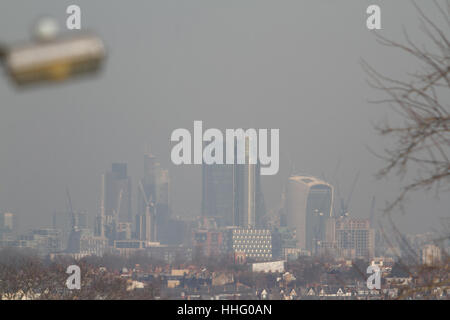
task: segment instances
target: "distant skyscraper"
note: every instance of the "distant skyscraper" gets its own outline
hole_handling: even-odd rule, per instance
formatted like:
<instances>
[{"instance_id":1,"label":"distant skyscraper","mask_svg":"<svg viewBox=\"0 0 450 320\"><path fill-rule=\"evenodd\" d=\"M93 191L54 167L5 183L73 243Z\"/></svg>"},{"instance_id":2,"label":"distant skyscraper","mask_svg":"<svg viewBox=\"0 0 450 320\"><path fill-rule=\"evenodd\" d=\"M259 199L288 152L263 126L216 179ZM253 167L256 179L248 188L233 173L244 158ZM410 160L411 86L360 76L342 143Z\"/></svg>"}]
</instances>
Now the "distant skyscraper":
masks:
<instances>
[{"instance_id":1,"label":"distant skyscraper","mask_svg":"<svg viewBox=\"0 0 450 320\"><path fill-rule=\"evenodd\" d=\"M160 209L160 214L164 214L168 215L169 207L169 175L168 170L161 168L160 163L157 162L155 157L149 153L144 156L144 176L142 180L142 183L147 199L155 204ZM138 197L139 206L138 210L140 214L144 214L146 206L142 193L139 193Z\"/></svg>"},{"instance_id":2,"label":"distant skyscraper","mask_svg":"<svg viewBox=\"0 0 450 320\"><path fill-rule=\"evenodd\" d=\"M154 208L149 209L145 214L136 216L136 236L138 240L148 241L149 242L155 242L156 240L156 229L154 219L153 220L154 214L149 210L154 210Z\"/></svg>"},{"instance_id":3,"label":"distant skyscraper","mask_svg":"<svg viewBox=\"0 0 450 320\"><path fill-rule=\"evenodd\" d=\"M260 167L259 163L254 164L250 162L249 139L246 137L245 148L245 164L237 164L237 143L235 143L235 164L203 164L202 173L202 215L206 217L214 217L220 226L262 227L262 217L265 212L264 199L261 188L260 179Z\"/></svg>"},{"instance_id":4,"label":"distant skyscraper","mask_svg":"<svg viewBox=\"0 0 450 320\"><path fill-rule=\"evenodd\" d=\"M332 216L333 198L333 187L329 184L314 177L300 176L291 176L288 181L286 200L287 212L287 225L291 226L295 229L297 245L299 249L304 249L314 252L322 241L326 241L327 221Z\"/></svg>"},{"instance_id":5,"label":"distant skyscraper","mask_svg":"<svg viewBox=\"0 0 450 320\"><path fill-rule=\"evenodd\" d=\"M75 224L77 228L81 229L85 229L89 228L88 216L88 212L85 210L84 211L74 212Z\"/></svg>"},{"instance_id":6,"label":"distant skyscraper","mask_svg":"<svg viewBox=\"0 0 450 320\"><path fill-rule=\"evenodd\" d=\"M170 237L170 231L168 227L170 213L169 204L169 188L170 182L168 170L161 168L160 163L156 162L156 157L151 154L144 154L144 176L141 181L142 185L138 194L138 214L136 218L136 231L139 237L148 241L158 241L163 243L167 243L167 237ZM150 205L151 203L150 212L147 208L146 198Z\"/></svg>"},{"instance_id":7,"label":"distant skyscraper","mask_svg":"<svg viewBox=\"0 0 450 320\"><path fill-rule=\"evenodd\" d=\"M142 182L147 198L152 201L156 201L156 195L157 189L156 185L157 175L157 171L159 167L159 163L156 161L156 157L151 154L144 154L144 176ZM140 213L144 213L146 205L144 199L142 199L142 194L138 193L138 198L140 198L139 205L140 205L139 210Z\"/></svg>"},{"instance_id":8,"label":"distant skyscraper","mask_svg":"<svg viewBox=\"0 0 450 320\"><path fill-rule=\"evenodd\" d=\"M147 196L144 189L142 181L140 181L139 186L139 194L144 202L145 208L145 212L141 213L136 216L136 235L137 239L142 240L149 242L155 242L157 238L156 239L157 234L155 216L156 216L154 203L150 200L153 200Z\"/></svg>"},{"instance_id":9,"label":"distant skyscraper","mask_svg":"<svg viewBox=\"0 0 450 320\"><path fill-rule=\"evenodd\" d=\"M235 167L235 204L235 212L234 225L244 227L256 227L257 220L256 215L256 185L259 166L256 164L258 159L252 159L253 156L250 151L250 140L247 136L245 140L245 164L236 164ZM236 160L238 155L234 156Z\"/></svg>"},{"instance_id":10,"label":"distant skyscraper","mask_svg":"<svg viewBox=\"0 0 450 320\"><path fill-rule=\"evenodd\" d=\"M0 218L0 229L2 229L9 232L14 231L16 226L15 219L16 221L15 215L12 213L6 212L8 213L3 213Z\"/></svg>"},{"instance_id":11,"label":"distant skyscraper","mask_svg":"<svg viewBox=\"0 0 450 320\"><path fill-rule=\"evenodd\" d=\"M106 173L104 177L105 181L104 182L105 191L104 198L104 210L107 221L112 217L117 219L116 223L121 222L132 222L131 190L131 179L127 174L127 163L113 163L111 171Z\"/></svg>"},{"instance_id":12,"label":"distant skyscraper","mask_svg":"<svg viewBox=\"0 0 450 320\"><path fill-rule=\"evenodd\" d=\"M224 165L216 164L209 165L203 164L202 169L202 215L206 217L214 217L220 226L230 226L234 224L235 214L235 165L222 164Z\"/></svg>"},{"instance_id":13,"label":"distant skyscraper","mask_svg":"<svg viewBox=\"0 0 450 320\"><path fill-rule=\"evenodd\" d=\"M123 163L113 163L111 170L102 175L102 188L101 213L96 222L95 234L100 237L106 237L111 245L118 239L118 228L120 223L132 223L131 192L131 179L127 174L127 164Z\"/></svg>"},{"instance_id":14,"label":"distant skyscraper","mask_svg":"<svg viewBox=\"0 0 450 320\"><path fill-rule=\"evenodd\" d=\"M336 218L335 237L339 256L349 258L372 258L374 255L374 230L371 228L369 219L359 219L343 217Z\"/></svg>"}]
</instances>

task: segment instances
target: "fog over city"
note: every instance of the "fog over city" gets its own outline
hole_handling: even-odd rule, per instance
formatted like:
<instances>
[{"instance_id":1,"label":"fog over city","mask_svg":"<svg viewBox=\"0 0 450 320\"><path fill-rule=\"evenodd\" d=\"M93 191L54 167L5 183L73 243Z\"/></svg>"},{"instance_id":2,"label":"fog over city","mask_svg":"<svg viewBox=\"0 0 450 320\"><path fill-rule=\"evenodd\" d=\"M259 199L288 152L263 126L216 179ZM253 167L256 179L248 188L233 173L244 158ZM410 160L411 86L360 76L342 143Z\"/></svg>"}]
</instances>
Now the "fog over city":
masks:
<instances>
[{"instance_id":1,"label":"fog over city","mask_svg":"<svg viewBox=\"0 0 450 320\"><path fill-rule=\"evenodd\" d=\"M372 197L376 197L376 214L380 215L387 201L393 200L400 192L400 187L415 171L410 172L402 183L394 174L388 179L377 180L374 175L386 164L370 151L382 153L393 141L379 136L373 126L387 118L395 124L396 118L388 106L368 103L383 97L366 84L367 77L360 63L362 58L381 72L403 80L418 64L400 51L381 46L365 25L367 6L373 2L383 6L381 35L402 42L404 27L411 38L420 43L428 42L420 28L415 8L407 0L387 1L346 0L342 1L252 0L207 1L203 0L177 1L172 0L144 1L95 1L77 0L82 9L83 29L95 30L104 40L109 51L104 71L95 77L52 86L39 86L24 90L15 88L4 75L0 82L0 211L18 213L21 230L51 224L52 213L66 211L66 187L70 189L74 209L87 209L92 220L99 212L101 193L101 175L111 168L112 162L126 162L132 179L133 210L136 210L138 183L143 174L144 153L150 151L170 173L170 203L173 215L185 217L199 216L201 212L202 181L200 165L173 165L169 156L173 145L170 140L171 133L178 128L193 130L194 120L201 120L206 128L276 128L280 130L280 169L277 175L261 177L267 210L279 208L283 186L291 173L316 176L339 188L340 195L346 198L358 173L359 177L349 206L350 216L368 219ZM29 39L33 21L44 15L54 16L63 26L67 17L65 10L73 1L48 1L9 0L0 2L0 42L13 43ZM439 197L432 191L411 193L405 203L405 214L396 212L395 220L403 232L426 232L439 228L439 217L449 216L450 200L446 192ZM424 10L431 9L432 2L420 3Z\"/></svg>"}]
</instances>

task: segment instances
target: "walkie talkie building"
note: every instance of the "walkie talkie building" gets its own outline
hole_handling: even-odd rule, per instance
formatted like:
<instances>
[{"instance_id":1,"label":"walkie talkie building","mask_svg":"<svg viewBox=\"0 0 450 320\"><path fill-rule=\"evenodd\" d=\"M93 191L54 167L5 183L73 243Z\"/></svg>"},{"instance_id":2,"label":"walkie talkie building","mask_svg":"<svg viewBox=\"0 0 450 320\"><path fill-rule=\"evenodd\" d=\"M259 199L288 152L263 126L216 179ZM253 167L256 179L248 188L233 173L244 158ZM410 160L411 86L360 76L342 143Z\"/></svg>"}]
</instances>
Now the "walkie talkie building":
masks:
<instances>
[{"instance_id":1,"label":"walkie talkie building","mask_svg":"<svg viewBox=\"0 0 450 320\"><path fill-rule=\"evenodd\" d=\"M332 216L333 200L333 187L327 183L314 177L302 176L291 176L288 181L286 202L287 208L287 223L295 229L297 248L304 249L310 251L315 251L326 238L326 221Z\"/></svg>"}]
</instances>

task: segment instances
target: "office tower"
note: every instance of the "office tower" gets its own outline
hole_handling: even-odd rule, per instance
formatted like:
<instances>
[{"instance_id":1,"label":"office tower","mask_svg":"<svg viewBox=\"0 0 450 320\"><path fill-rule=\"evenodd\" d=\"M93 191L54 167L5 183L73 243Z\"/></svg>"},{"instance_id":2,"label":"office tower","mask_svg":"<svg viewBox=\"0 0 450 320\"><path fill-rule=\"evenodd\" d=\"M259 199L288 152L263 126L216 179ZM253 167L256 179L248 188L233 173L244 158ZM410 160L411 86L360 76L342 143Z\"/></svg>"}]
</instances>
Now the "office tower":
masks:
<instances>
[{"instance_id":1,"label":"office tower","mask_svg":"<svg viewBox=\"0 0 450 320\"><path fill-rule=\"evenodd\" d=\"M131 179L127 174L127 163L113 163L111 171L106 173L104 176L104 213L107 221L113 221L117 224L120 222L132 222L131 192Z\"/></svg>"},{"instance_id":2,"label":"office tower","mask_svg":"<svg viewBox=\"0 0 450 320\"><path fill-rule=\"evenodd\" d=\"M116 232L116 239L119 240L131 240L132 238L132 223L126 222L121 222L117 225Z\"/></svg>"},{"instance_id":3,"label":"office tower","mask_svg":"<svg viewBox=\"0 0 450 320\"><path fill-rule=\"evenodd\" d=\"M106 221L105 214L105 174L102 174L101 179L101 191L100 202L101 200L100 207L100 214L96 217L95 222L94 231L94 235L97 237L104 238L105 236L105 225Z\"/></svg>"},{"instance_id":4,"label":"office tower","mask_svg":"<svg viewBox=\"0 0 450 320\"><path fill-rule=\"evenodd\" d=\"M234 164L203 164L202 171L202 215L205 217L211 217L215 218L219 226L263 227L263 223L262 219L265 213L264 198L261 188L260 177L260 165L257 159L252 159L253 156L250 151L250 139L246 136L245 143L245 149L244 159L245 163L238 165L237 142L234 147L235 159ZM224 163L227 156L224 153Z\"/></svg>"},{"instance_id":5,"label":"office tower","mask_svg":"<svg viewBox=\"0 0 450 320\"><path fill-rule=\"evenodd\" d=\"M163 243L170 243L171 239L174 235L170 221L169 190L169 175L168 170L162 169L159 165L157 168L156 183L156 190L155 213L154 217L155 219L155 225L156 241Z\"/></svg>"},{"instance_id":6,"label":"office tower","mask_svg":"<svg viewBox=\"0 0 450 320\"><path fill-rule=\"evenodd\" d=\"M340 218L332 217L331 217L327 219L325 223L325 242L326 242L328 246L332 246L334 244L336 237L336 220Z\"/></svg>"},{"instance_id":7,"label":"office tower","mask_svg":"<svg viewBox=\"0 0 450 320\"><path fill-rule=\"evenodd\" d=\"M248 137L245 138L245 164L236 164L235 167L235 204L236 205L235 210L234 225L245 227L256 227L256 179L258 166L257 165L257 159L252 158L257 156L250 152L250 143L255 142ZM240 156L236 153L235 160Z\"/></svg>"},{"instance_id":8,"label":"office tower","mask_svg":"<svg viewBox=\"0 0 450 320\"><path fill-rule=\"evenodd\" d=\"M127 164L123 163L113 163L111 170L102 175L102 190L100 212L100 216L96 218L95 231L95 236L102 238L106 237L109 241L109 245L113 245L118 236L117 231L120 223L132 223L131 192L131 179L127 174Z\"/></svg>"},{"instance_id":9,"label":"office tower","mask_svg":"<svg viewBox=\"0 0 450 320\"><path fill-rule=\"evenodd\" d=\"M136 217L136 232L139 239L147 239L147 241L158 241L162 243L167 243L171 235L169 224L170 213L169 198L169 188L170 182L168 170L161 168L160 163L156 161L156 157L151 154L144 154L144 176L140 183L140 189L138 195L138 214ZM147 212L147 205L150 205L150 212Z\"/></svg>"},{"instance_id":10,"label":"office tower","mask_svg":"<svg viewBox=\"0 0 450 320\"><path fill-rule=\"evenodd\" d=\"M234 198L235 194L235 178L234 174L235 166L226 164L215 164L209 165L203 164L202 169L202 215L205 217L214 217L219 226L230 226L234 224L235 210L235 202Z\"/></svg>"},{"instance_id":11,"label":"office tower","mask_svg":"<svg viewBox=\"0 0 450 320\"><path fill-rule=\"evenodd\" d=\"M16 220L15 222L16 218L15 215L13 213L5 212L7 213L3 213L0 220L0 229L2 229L5 231L11 232L15 230Z\"/></svg>"},{"instance_id":12,"label":"office tower","mask_svg":"<svg viewBox=\"0 0 450 320\"><path fill-rule=\"evenodd\" d=\"M104 237L98 236L93 236L92 230L88 229L82 229L72 233L71 234L66 252L71 254L94 255L101 256L108 250L108 246L111 246L111 241L114 242L115 240L108 239Z\"/></svg>"},{"instance_id":13,"label":"office tower","mask_svg":"<svg viewBox=\"0 0 450 320\"><path fill-rule=\"evenodd\" d=\"M136 239L144 241L153 242L155 241L154 236L155 232L153 232L154 226L151 215L149 214L146 214L142 215L137 215L136 218L136 232L135 230L136 235Z\"/></svg>"},{"instance_id":14,"label":"office tower","mask_svg":"<svg viewBox=\"0 0 450 320\"><path fill-rule=\"evenodd\" d=\"M160 210L168 211L169 203L169 175L168 170L161 168L160 163L156 161L156 157L151 154L144 154L144 176L142 182L146 196L150 200L155 204L160 206ZM139 212L144 214L146 205L144 200L141 194L139 194Z\"/></svg>"},{"instance_id":15,"label":"office tower","mask_svg":"<svg viewBox=\"0 0 450 320\"><path fill-rule=\"evenodd\" d=\"M61 239L63 245L63 249L66 249L66 247L68 243L70 233L72 229L72 221L70 218L70 213L67 211L59 212L55 211L52 218L52 229L56 229L61 231Z\"/></svg>"},{"instance_id":16,"label":"office tower","mask_svg":"<svg viewBox=\"0 0 450 320\"><path fill-rule=\"evenodd\" d=\"M374 231L370 226L369 219L360 219L341 217L336 219L335 234L337 251L338 249L339 256L347 258L364 258L366 259L374 257Z\"/></svg>"},{"instance_id":17,"label":"office tower","mask_svg":"<svg viewBox=\"0 0 450 320\"><path fill-rule=\"evenodd\" d=\"M79 244L81 234L89 231L88 215L87 211L72 211L74 212L69 212L67 221L65 225L70 227L67 232L65 228L61 229L57 229L61 231L61 238L67 245L67 250L77 250L73 248L76 248ZM58 217L54 216L54 227L56 230L57 223L57 218Z\"/></svg>"},{"instance_id":18,"label":"office tower","mask_svg":"<svg viewBox=\"0 0 450 320\"><path fill-rule=\"evenodd\" d=\"M82 211L74 212L75 226L79 229L86 229L89 227L88 218L88 212L86 210Z\"/></svg>"},{"instance_id":19,"label":"office tower","mask_svg":"<svg viewBox=\"0 0 450 320\"><path fill-rule=\"evenodd\" d=\"M155 206L144 196L144 200L146 205L145 214L140 214L136 216L136 239L149 242L153 242L157 241L157 234L155 216ZM142 193L142 183L140 187Z\"/></svg>"},{"instance_id":20,"label":"office tower","mask_svg":"<svg viewBox=\"0 0 450 320\"><path fill-rule=\"evenodd\" d=\"M333 197L333 187L329 184L314 177L302 176L291 176L288 181L286 198L287 214L287 224L295 229L296 240L298 248L307 250L315 253L321 242L326 240L326 221L332 217Z\"/></svg>"},{"instance_id":21,"label":"office tower","mask_svg":"<svg viewBox=\"0 0 450 320\"><path fill-rule=\"evenodd\" d=\"M156 161L156 157L151 154L144 154L144 176L142 180L142 184L147 198L152 201L156 201L156 195L157 189L156 185L157 175L157 168L159 167L159 163ZM144 200L142 197L143 195L139 193L138 195L139 201L139 213L145 213L145 209L146 205Z\"/></svg>"},{"instance_id":22,"label":"office tower","mask_svg":"<svg viewBox=\"0 0 450 320\"><path fill-rule=\"evenodd\" d=\"M57 229L39 228L41 229L36 229L32 230L30 235L37 245L36 249L40 252L44 254L59 252L62 250L62 242L61 231Z\"/></svg>"}]
</instances>

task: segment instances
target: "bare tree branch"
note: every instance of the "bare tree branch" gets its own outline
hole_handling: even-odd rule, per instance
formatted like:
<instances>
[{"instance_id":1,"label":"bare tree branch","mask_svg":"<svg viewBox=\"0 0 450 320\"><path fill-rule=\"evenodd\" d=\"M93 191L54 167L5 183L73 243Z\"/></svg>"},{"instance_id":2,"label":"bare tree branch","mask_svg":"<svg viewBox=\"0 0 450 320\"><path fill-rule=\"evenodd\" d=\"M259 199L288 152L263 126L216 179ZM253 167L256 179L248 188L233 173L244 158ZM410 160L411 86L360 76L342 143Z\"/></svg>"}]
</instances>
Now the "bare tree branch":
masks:
<instances>
[{"instance_id":1,"label":"bare tree branch","mask_svg":"<svg viewBox=\"0 0 450 320\"><path fill-rule=\"evenodd\" d=\"M422 22L422 31L433 46L431 52L423 46L417 45L404 30L404 43L397 42L376 33L377 42L385 46L397 49L418 60L420 67L414 73L409 75L409 80L402 80L394 79L382 74L366 62L362 60L362 66L368 76L368 84L373 88L383 93L386 97L372 102L378 104L387 104L402 120L402 124L391 125L387 123L376 128L380 135L393 138L394 146L385 150L383 158L388 164L377 173L379 178L388 176L393 171L403 179L414 169L413 178L406 182L397 198L387 205L385 211L389 212L401 204L407 195L411 192L419 190L428 190L435 187L439 190L450 182L450 106L449 102L450 92L450 46L449 32L450 20L450 1L446 0L447 13L438 1L434 1L435 8L444 19L445 28L440 27L438 22L429 18L415 2L413 4L417 11Z\"/></svg>"}]
</instances>

